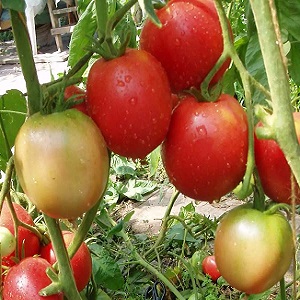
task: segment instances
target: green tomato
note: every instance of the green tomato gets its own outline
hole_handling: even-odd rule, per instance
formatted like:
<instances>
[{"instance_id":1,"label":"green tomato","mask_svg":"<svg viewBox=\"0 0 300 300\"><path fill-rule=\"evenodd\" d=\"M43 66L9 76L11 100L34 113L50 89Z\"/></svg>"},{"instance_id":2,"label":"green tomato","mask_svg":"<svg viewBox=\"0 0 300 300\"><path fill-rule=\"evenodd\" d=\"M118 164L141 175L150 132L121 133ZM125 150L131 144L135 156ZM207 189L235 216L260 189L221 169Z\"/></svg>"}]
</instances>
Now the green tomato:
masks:
<instances>
[{"instance_id":1,"label":"green tomato","mask_svg":"<svg viewBox=\"0 0 300 300\"><path fill-rule=\"evenodd\" d=\"M252 208L248 205L242 205L228 212L221 220L218 226L215 239L214 252L218 269L226 281L233 287L248 294L255 294L263 292L270 288L283 278L291 263L294 255L294 246L292 230L286 218L279 212L271 214L267 212L262 212Z\"/></svg>"},{"instance_id":2,"label":"green tomato","mask_svg":"<svg viewBox=\"0 0 300 300\"><path fill-rule=\"evenodd\" d=\"M4 257L9 255L14 252L16 245L16 241L15 237L10 231L10 230L5 227L1 226L0 227L0 242L1 256Z\"/></svg>"}]
</instances>

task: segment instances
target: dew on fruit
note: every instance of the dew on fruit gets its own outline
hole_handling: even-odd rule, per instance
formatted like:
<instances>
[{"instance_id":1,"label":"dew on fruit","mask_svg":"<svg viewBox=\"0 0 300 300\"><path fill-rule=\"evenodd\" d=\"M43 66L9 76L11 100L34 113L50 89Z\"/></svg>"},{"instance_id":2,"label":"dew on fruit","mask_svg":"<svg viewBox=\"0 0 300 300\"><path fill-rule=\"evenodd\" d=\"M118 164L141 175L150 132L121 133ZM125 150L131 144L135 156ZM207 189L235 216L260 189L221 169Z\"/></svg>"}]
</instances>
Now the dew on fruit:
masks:
<instances>
[{"instance_id":1,"label":"dew on fruit","mask_svg":"<svg viewBox=\"0 0 300 300\"><path fill-rule=\"evenodd\" d=\"M136 105L137 101L138 100L134 97L132 97L132 99L131 97L129 101L131 105Z\"/></svg>"}]
</instances>

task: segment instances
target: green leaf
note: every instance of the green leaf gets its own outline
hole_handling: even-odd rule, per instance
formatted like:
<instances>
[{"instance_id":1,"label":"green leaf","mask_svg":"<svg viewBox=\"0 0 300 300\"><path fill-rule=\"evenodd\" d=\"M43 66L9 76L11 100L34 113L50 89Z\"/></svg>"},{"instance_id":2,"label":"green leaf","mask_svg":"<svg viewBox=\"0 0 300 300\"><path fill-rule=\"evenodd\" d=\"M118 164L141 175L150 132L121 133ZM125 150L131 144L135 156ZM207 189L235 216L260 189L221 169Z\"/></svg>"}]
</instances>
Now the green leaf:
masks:
<instances>
[{"instance_id":1,"label":"green leaf","mask_svg":"<svg viewBox=\"0 0 300 300\"><path fill-rule=\"evenodd\" d=\"M93 272L94 277L97 285L98 286L113 290L121 290L124 286L124 279L121 272L120 268L116 261L110 255L108 251L96 244L92 244L90 247L92 252Z\"/></svg>"},{"instance_id":2,"label":"green leaf","mask_svg":"<svg viewBox=\"0 0 300 300\"><path fill-rule=\"evenodd\" d=\"M149 156L150 162L150 177L154 176L158 168L161 157L160 152L161 148L159 147L156 148L156 149L151 152Z\"/></svg>"},{"instance_id":3,"label":"green leaf","mask_svg":"<svg viewBox=\"0 0 300 300\"><path fill-rule=\"evenodd\" d=\"M124 221L122 220L120 221L107 233L107 237L110 237L120 232L124 227Z\"/></svg>"},{"instance_id":4,"label":"green leaf","mask_svg":"<svg viewBox=\"0 0 300 300\"><path fill-rule=\"evenodd\" d=\"M26 5L24 0L2 0L2 4L3 8L12 9L18 11L24 12L25 10Z\"/></svg>"},{"instance_id":5,"label":"green leaf","mask_svg":"<svg viewBox=\"0 0 300 300\"><path fill-rule=\"evenodd\" d=\"M93 36L96 31L97 27L96 13L95 8L96 10L94 1L91 1L88 6L82 15L81 15L79 20L75 27L71 37L70 46L68 61L68 66L73 67L86 53L92 46L93 42Z\"/></svg>"},{"instance_id":6,"label":"green leaf","mask_svg":"<svg viewBox=\"0 0 300 300\"><path fill-rule=\"evenodd\" d=\"M245 66L246 68L253 77L265 87L267 88L268 86L268 82L264 64L257 34L254 34L250 37L249 42L246 50L245 57ZM266 96L257 89L252 89L254 90L252 96L254 104L263 103L264 103Z\"/></svg>"},{"instance_id":7,"label":"green leaf","mask_svg":"<svg viewBox=\"0 0 300 300\"><path fill-rule=\"evenodd\" d=\"M155 12L152 2L152 0L138 0L140 6L144 13L148 15L152 22L158 26L161 27L161 23Z\"/></svg>"},{"instance_id":8,"label":"green leaf","mask_svg":"<svg viewBox=\"0 0 300 300\"><path fill-rule=\"evenodd\" d=\"M299 28L300 20L300 1L298 0L288 0L290 1L282 0L278 0L277 2L277 6L279 17L280 24L281 28L287 30L293 37L299 41L300 41L300 32Z\"/></svg>"},{"instance_id":9,"label":"green leaf","mask_svg":"<svg viewBox=\"0 0 300 300\"><path fill-rule=\"evenodd\" d=\"M7 93L0 97L0 169L4 171L6 167L6 164L9 159L11 155L11 149L14 144L16 136L21 126L25 122L27 108L26 105L26 100L24 96L20 91L16 90L9 90Z\"/></svg>"},{"instance_id":10,"label":"green leaf","mask_svg":"<svg viewBox=\"0 0 300 300\"><path fill-rule=\"evenodd\" d=\"M294 81L299 87L300 85L300 71L299 73L300 65L300 54L299 56L300 50L300 40L298 41L291 41L291 47L290 51L288 55L289 62L288 66L290 75Z\"/></svg>"},{"instance_id":11,"label":"green leaf","mask_svg":"<svg viewBox=\"0 0 300 300\"><path fill-rule=\"evenodd\" d=\"M125 184L121 182L116 185L118 192L128 198L131 199L139 201L143 199L145 195L153 191L157 188L157 183L146 180L133 179L129 179L126 184Z\"/></svg>"}]
</instances>

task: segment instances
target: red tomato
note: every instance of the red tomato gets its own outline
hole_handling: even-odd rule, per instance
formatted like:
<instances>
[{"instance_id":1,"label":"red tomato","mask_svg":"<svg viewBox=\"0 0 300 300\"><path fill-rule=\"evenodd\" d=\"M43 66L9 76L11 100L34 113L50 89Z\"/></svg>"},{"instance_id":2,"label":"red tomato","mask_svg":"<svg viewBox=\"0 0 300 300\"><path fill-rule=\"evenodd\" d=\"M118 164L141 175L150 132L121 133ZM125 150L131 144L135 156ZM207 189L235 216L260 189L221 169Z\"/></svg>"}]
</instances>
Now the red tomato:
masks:
<instances>
[{"instance_id":1,"label":"red tomato","mask_svg":"<svg viewBox=\"0 0 300 300\"><path fill-rule=\"evenodd\" d=\"M40 246L40 242L38 237L34 233L29 230L25 228L20 226L18 229L18 250L19 248L18 255L20 259L24 253L24 257L32 256L39 253ZM15 235L14 224L11 213L8 206L7 202L4 202L0 215L0 226L6 227L13 234ZM20 205L16 203L13 203L14 208L17 216L19 220L29 225L34 226L34 223L29 213ZM15 264L11 258L15 256L15 251L10 255L2 258L2 264L7 266L11 266Z\"/></svg>"},{"instance_id":2,"label":"red tomato","mask_svg":"<svg viewBox=\"0 0 300 300\"><path fill-rule=\"evenodd\" d=\"M73 272L77 288L80 291L82 291L89 281L92 273L92 261L90 252L86 244L82 243L78 250L71 260L71 265ZM56 262L56 258L53 247L52 248L52 243L42 247L41 252L41 257L47 260L51 265ZM66 247L68 247L74 238L74 234L71 232L63 231L63 236L65 243Z\"/></svg>"},{"instance_id":3,"label":"red tomato","mask_svg":"<svg viewBox=\"0 0 300 300\"><path fill-rule=\"evenodd\" d=\"M170 121L172 108L172 102L170 89L166 74L158 61L151 55L145 51L132 49L128 49L124 55L115 59L108 61L101 59L95 62L89 73L87 81L87 104L90 115L99 127L109 148L114 152L120 155L133 158L143 158L158 146L162 142L166 135Z\"/></svg>"},{"instance_id":4,"label":"red tomato","mask_svg":"<svg viewBox=\"0 0 300 300\"><path fill-rule=\"evenodd\" d=\"M258 139L255 134L255 159L257 168L265 194L273 201L291 204L291 170L283 153L276 141L272 140ZM299 143L300 141L300 112L296 112L293 114L295 123L296 131L298 138ZM297 205L300 204L300 189L297 185L295 191ZM256 127L257 128L263 126L261 122L259 122Z\"/></svg>"},{"instance_id":5,"label":"red tomato","mask_svg":"<svg viewBox=\"0 0 300 300\"><path fill-rule=\"evenodd\" d=\"M86 114L88 114L86 106L86 100L85 102L86 96L86 94L84 90L75 85L71 85L66 87L64 93L64 97L66 100L72 97L77 95L79 96L72 98L75 100L79 100L84 99L84 101L82 103L78 104L73 107L74 108Z\"/></svg>"},{"instance_id":6,"label":"red tomato","mask_svg":"<svg viewBox=\"0 0 300 300\"><path fill-rule=\"evenodd\" d=\"M177 92L189 88L193 86L198 88L215 64L223 52L223 36L216 9L212 0L194 0L190 1L182 0L169 1L166 6L157 11L157 15L162 24L161 28L157 26L151 21L147 20L141 32L140 39L140 47L154 55L162 64L166 71L171 85L172 91ZM231 61L227 60L217 73L212 80L211 84L215 84L222 76Z\"/></svg>"},{"instance_id":7,"label":"red tomato","mask_svg":"<svg viewBox=\"0 0 300 300\"><path fill-rule=\"evenodd\" d=\"M205 257L203 261L202 262L202 269L203 273L209 276L213 281L217 281L217 280L221 275L217 267L215 259L215 256L211 255L213 256L209 256Z\"/></svg>"},{"instance_id":8,"label":"red tomato","mask_svg":"<svg viewBox=\"0 0 300 300\"><path fill-rule=\"evenodd\" d=\"M44 259L37 257L30 257L25 259L24 259L17 265L11 268L6 277L3 288L3 300L13 299L24 300L63 300L63 295L62 293L49 296L45 297L39 295L39 291L49 285L52 282L46 274L46 269L52 266Z\"/></svg>"},{"instance_id":9,"label":"red tomato","mask_svg":"<svg viewBox=\"0 0 300 300\"><path fill-rule=\"evenodd\" d=\"M248 146L248 126L246 114L236 99L228 95L223 94L216 102L199 102L192 96L186 96L175 109L173 113L169 130L166 138L162 145L162 161L171 183L183 194L196 200L209 201L217 200L235 188L242 179L244 175L246 167Z\"/></svg>"}]
</instances>

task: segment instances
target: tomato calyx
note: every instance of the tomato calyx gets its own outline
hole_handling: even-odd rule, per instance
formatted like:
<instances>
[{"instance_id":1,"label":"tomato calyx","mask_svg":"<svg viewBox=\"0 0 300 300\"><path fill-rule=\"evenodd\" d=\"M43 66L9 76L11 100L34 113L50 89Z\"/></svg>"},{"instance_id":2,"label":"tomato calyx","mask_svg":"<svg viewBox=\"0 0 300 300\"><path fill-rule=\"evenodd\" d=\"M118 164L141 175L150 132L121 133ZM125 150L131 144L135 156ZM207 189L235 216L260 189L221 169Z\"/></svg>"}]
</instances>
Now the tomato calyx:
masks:
<instances>
[{"instance_id":1,"label":"tomato calyx","mask_svg":"<svg viewBox=\"0 0 300 300\"><path fill-rule=\"evenodd\" d=\"M292 211L290 205L289 205L285 203L277 203L272 205L268 208L268 209L264 211L264 214L268 215L272 215L277 213L281 211L284 211L286 214L287 215L287 219L291 219L291 215Z\"/></svg>"}]
</instances>

